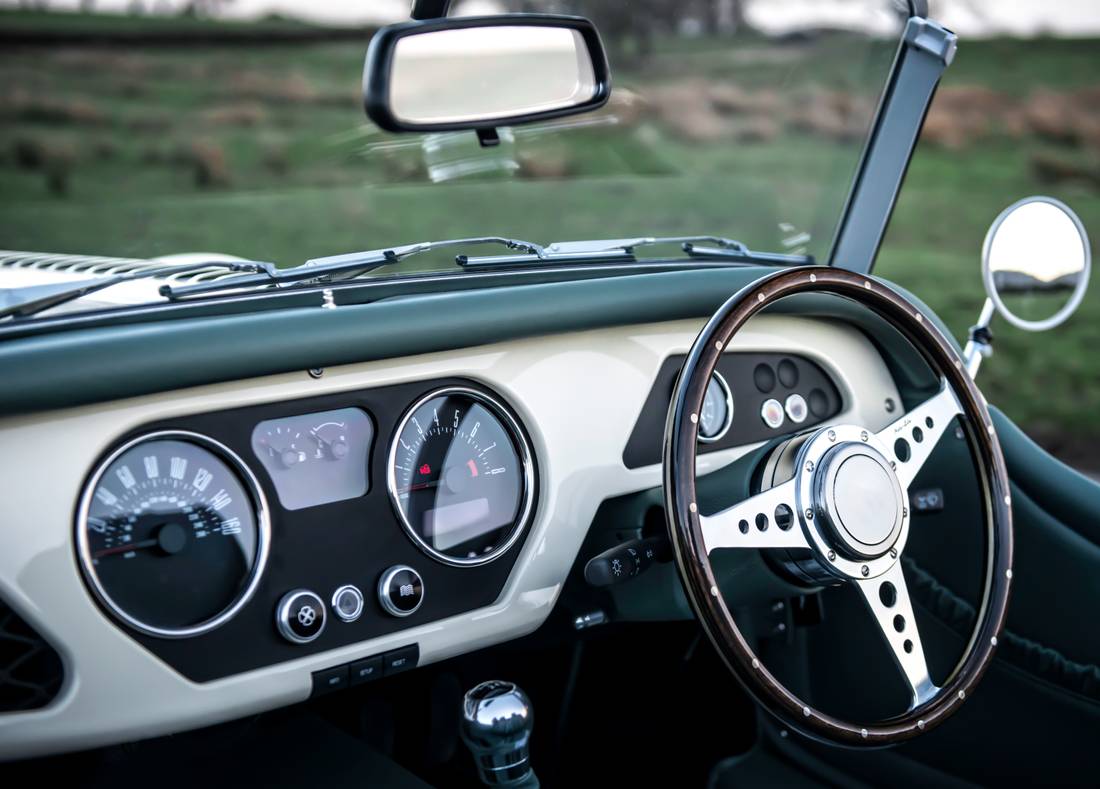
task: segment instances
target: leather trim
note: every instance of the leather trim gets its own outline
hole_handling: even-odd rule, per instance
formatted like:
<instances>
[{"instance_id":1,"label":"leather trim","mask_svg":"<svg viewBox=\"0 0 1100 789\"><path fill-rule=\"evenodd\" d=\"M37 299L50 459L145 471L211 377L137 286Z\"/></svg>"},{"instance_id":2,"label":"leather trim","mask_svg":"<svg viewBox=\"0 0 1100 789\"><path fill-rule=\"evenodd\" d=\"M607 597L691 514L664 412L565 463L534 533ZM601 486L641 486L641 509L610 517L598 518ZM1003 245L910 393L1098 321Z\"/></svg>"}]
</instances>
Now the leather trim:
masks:
<instances>
[{"instance_id":1,"label":"leather trim","mask_svg":"<svg viewBox=\"0 0 1100 789\"><path fill-rule=\"evenodd\" d=\"M1036 677L1091 700L1100 702L1100 666L1073 661L1053 648L1006 629L1002 632L1000 649L997 656ZM946 626L963 638L967 638L973 629L976 615L972 606L911 559L906 556L903 561L910 572L910 593L915 601Z\"/></svg>"}]
</instances>

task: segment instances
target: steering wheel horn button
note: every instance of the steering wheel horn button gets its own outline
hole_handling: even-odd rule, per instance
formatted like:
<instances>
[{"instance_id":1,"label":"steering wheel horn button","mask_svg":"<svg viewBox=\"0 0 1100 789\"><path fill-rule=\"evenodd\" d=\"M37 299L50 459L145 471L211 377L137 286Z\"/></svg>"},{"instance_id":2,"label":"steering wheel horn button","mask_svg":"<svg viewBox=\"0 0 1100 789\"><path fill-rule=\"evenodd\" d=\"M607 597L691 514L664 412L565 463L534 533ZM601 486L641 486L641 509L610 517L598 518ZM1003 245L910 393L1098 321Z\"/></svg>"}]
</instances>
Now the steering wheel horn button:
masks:
<instances>
[{"instance_id":1,"label":"steering wheel horn button","mask_svg":"<svg viewBox=\"0 0 1100 789\"><path fill-rule=\"evenodd\" d=\"M864 443L846 442L834 447L827 452L815 471L813 488L816 505L823 516L822 520L829 529L836 549L857 559L871 559L883 555L895 541L902 528L904 496L899 482L886 459L878 451Z\"/></svg>"},{"instance_id":2,"label":"steering wheel horn button","mask_svg":"<svg viewBox=\"0 0 1100 789\"><path fill-rule=\"evenodd\" d=\"M326 606L318 595L306 589L298 589L287 593L281 600L276 609L276 625L280 634L289 641L296 644L307 644L318 638L324 629L326 621Z\"/></svg>"},{"instance_id":3,"label":"steering wheel horn button","mask_svg":"<svg viewBox=\"0 0 1100 789\"><path fill-rule=\"evenodd\" d=\"M420 574L414 569L405 565L397 565L384 572L379 581L377 593L380 604L387 613L397 617L406 617L416 612L422 604L424 596L424 583Z\"/></svg>"}]
</instances>

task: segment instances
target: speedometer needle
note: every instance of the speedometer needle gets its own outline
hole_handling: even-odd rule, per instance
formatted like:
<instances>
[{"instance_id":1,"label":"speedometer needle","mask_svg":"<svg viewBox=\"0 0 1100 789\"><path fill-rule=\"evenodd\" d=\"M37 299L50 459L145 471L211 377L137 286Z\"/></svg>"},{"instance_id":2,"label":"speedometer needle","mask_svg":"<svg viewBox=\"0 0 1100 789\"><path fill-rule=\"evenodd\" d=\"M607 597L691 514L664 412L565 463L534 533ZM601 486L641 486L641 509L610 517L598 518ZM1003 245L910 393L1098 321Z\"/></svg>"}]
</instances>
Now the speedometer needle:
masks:
<instances>
[{"instance_id":1,"label":"speedometer needle","mask_svg":"<svg viewBox=\"0 0 1100 789\"><path fill-rule=\"evenodd\" d=\"M130 551L155 547L159 544L159 539L153 538L137 542L124 544L101 550L93 554L93 558L98 558L119 553L124 553Z\"/></svg>"}]
</instances>

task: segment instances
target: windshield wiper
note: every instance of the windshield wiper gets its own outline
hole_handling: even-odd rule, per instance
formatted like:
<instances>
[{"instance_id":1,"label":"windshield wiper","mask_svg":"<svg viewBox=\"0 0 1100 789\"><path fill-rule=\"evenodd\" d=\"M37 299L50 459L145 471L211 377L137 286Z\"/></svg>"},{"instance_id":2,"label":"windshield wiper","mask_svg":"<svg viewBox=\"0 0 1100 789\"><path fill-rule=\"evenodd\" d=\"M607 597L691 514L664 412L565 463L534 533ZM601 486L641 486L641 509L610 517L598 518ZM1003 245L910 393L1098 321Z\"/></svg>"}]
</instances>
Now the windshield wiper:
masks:
<instances>
[{"instance_id":1,"label":"windshield wiper","mask_svg":"<svg viewBox=\"0 0 1100 789\"><path fill-rule=\"evenodd\" d=\"M283 269L266 267L254 276L234 278L230 280L183 286L161 286L160 294L171 299L233 289L268 285L278 287L293 285L326 282L357 277L385 266L395 264L411 256L442 248L486 244L494 244L525 252L541 260L547 253L541 245L526 241L497 236L485 236L424 242L312 259L299 266Z\"/></svg>"},{"instance_id":2,"label":"windshield wiper","mask_svg":"<svg viewBox=\"0 0 1100 789\"><path fill-rule=\"evenodd\" d=\"M773 265L801 265L814 263L812 256L755 252L740 241L717 236L701 235L696 236L650 237L556 242L545 247L533 242L499 236L485 236L422 242L312 259L299 266L281 269L273 264L251 261L220 264L228 269L243 274L213 281L179 286L166 284L159 289L161 295L171 300L233 290L249 290L268 287L279 288L327 283L355 278L422 253L446 248L489 244L503 246L518 253L484 257L456 256L455 263L467 270L546 264L620 262L636 262L635 248L679 244L683 252L691 258ZM25 315L127 280L203 269L204 263L181 267L169 267L56 286L34 286L43 289L32 306L25 300L8 308L0 300L0 315Z\"/></svg>"},{"instance_id":3,"label":"windshield wiper","mask_svg":"<svg viewBox=\"0 0 1100 789\"><path fill-rule=\"evenodd\" d=\"M529 255L509 255L486 257L457 256L456 262L466 269L476 269L533 264L583 262L636 262L635 248L678 244L686 255L692 258L709 259L770 265L805 265L814 263L813 256L755 252L742 242L724 237L703 235L699 236L641 237L622 239L598 239L579 241L555 242L545 247L545 253L536 257Z\"/></svg>"},{"instance_id":4,"label":"windshield wiper","mask_svg":"<svg viewBox=\"0 0 1100 789\"><path fill-rule=\"evenodd\" d=\"M276 271L275 264L255 261L209 261L203 262L145 268L110 276L14 288L0 289L0 319L25 317L125 282L156 277L191 273L217 268L223 268L230 272Z\"/></svg>"}]
</instances>

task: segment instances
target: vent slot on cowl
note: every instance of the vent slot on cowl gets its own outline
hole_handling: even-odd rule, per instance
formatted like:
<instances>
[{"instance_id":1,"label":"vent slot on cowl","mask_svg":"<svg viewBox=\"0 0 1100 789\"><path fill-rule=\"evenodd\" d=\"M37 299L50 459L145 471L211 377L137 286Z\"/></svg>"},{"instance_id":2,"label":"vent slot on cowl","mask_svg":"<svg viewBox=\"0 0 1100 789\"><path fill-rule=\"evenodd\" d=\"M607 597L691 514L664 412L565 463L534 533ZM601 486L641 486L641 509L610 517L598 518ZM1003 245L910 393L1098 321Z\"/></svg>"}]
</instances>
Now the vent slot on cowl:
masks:
<instances>
[{"instance_id":1,"label":"vent slot on cowl","mask_svg":"<svg viewBox=\"0 0 1100 789\"><path fill-rule=\"evenodd\" d=\"M31 710L46 706L55 698L62 684L64 671L60 656L32 627L4 602L0 600L0 713Z\"/></svg>"}]
</instances>

